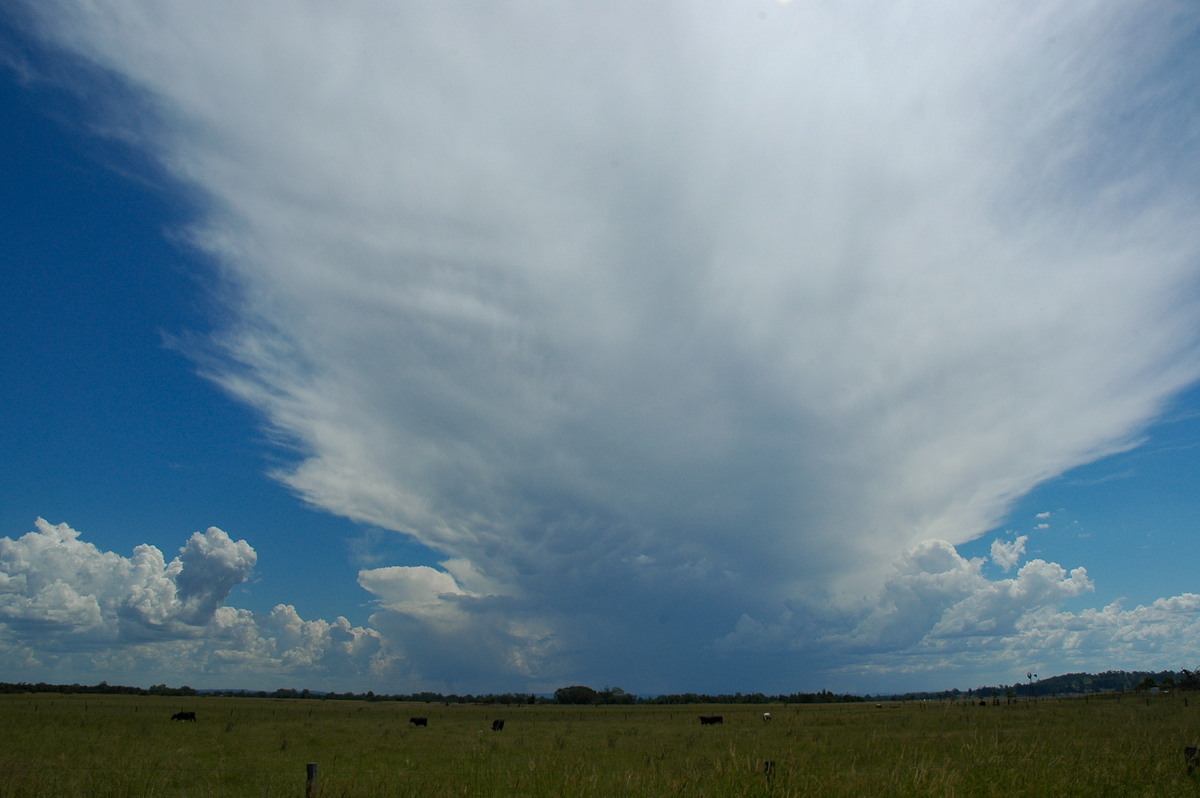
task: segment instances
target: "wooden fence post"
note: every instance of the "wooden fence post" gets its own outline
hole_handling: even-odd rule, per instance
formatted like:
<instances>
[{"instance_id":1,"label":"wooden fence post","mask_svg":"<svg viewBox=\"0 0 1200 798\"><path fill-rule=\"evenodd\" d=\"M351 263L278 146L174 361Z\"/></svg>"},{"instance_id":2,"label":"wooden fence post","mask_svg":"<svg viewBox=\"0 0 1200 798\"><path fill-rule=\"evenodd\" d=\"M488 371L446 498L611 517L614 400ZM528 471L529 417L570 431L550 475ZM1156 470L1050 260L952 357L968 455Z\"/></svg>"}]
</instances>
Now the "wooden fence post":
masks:
<instances>
[{"instance_id":1,"label":"wooden fence post","mask_svg":"<svg viewBox=\"0 0 1200 798\"><path fill-rule=\"evenodd\" d=\"M318 763L314 762L309 762L306 766L306 798L311 798L316 794L318 771Z\"/></svg>"}]
</instances>

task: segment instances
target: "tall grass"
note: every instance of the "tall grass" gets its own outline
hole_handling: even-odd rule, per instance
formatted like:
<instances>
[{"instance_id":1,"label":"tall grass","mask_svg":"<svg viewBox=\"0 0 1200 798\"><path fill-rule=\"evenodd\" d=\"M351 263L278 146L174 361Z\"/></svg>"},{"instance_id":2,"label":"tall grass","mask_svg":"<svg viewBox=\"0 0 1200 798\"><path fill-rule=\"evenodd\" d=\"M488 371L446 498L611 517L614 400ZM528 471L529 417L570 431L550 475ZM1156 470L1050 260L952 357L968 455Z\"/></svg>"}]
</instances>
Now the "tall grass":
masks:
<instances>
[{"instance_id":1,"label":"tall grass","mask_svg":"<svg viewBox=\"0 0 1200 798\"><path fill-rule=\"evenodd\" d=\"M1200 743L1200 697L1122 695L987 706L941 703L727 707L496 707L300 700L59 695L0 696L0 796L304 796L306 762L319 763L315 795L324 796L856 796L1200 796L1200 786L1185 771L1183 747ZM181 709L195 710L196 723L170 721L170 714ZM724 725L700 727L699 714L722 714ZM415 714L429 717L429 728L414 728L407 719ZM491 732L491 719L504 717L505 730Z\"/></svg>"}]
</instances>

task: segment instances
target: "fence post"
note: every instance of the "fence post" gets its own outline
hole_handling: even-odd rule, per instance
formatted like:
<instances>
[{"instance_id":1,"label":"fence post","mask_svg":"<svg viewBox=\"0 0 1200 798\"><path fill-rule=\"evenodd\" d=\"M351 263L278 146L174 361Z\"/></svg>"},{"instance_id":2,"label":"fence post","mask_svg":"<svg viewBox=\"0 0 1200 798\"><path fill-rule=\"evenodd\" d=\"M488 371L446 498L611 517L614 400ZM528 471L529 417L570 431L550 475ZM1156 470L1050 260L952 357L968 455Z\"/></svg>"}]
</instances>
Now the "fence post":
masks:
<instances>
[{"instance_id":1,"label":"fence post","mask_svg":"<svg viewBox=\"0 0 1200 798\"><path fill-rule=\"evenodd\" d=\"M314 762L309 762L306 766L306 798L311 798L316 794L318 770L318 763Z\"/></svg>"}]
</instances>

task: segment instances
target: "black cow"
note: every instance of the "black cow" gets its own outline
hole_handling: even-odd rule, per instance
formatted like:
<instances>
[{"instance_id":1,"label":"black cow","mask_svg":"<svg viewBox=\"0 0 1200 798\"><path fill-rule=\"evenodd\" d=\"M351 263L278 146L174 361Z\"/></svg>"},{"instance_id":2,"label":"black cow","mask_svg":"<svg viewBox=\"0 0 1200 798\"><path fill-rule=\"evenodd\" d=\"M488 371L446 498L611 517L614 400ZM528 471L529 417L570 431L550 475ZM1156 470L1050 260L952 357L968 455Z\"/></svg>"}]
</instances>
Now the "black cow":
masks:
<instances>
[{"instance_id":1,"label":"black cow","mask_svg":"<svg viewBox=\"0 0 1200 798\"><path fill-rule=\"evenodd\" d=\"M180 711L172 715L171 719L175 721L185 721L196 722L196 713L193 711Z\"/></svg>"},{"instance_id":2,"label":"black cow","mask_svg":"<svg viewBox=\"0 0 1200 798\"><path fill-rule=\"evenodd\" d=\"M409 721L412 724L416 727L428 727L428 717L411 717Z\"/></svg>"},{"instance_id":3,"label":"black cow","mask_svg":"<svg viewBox=\"0 0 1200 798\"><path fill-rule=\"evenodd\" d=\"M503 731L505 722L503 719L497 719L493 721L493 722L491 727L492 731Z\"/></svg>"},{"instance_id":4,"label":"black cow","mask_svg":"<svg viewBox=\"0 0 1200 798\"><path fill-rule=\"evenodd\" d=\"M723 716L699 716L699 718L701 725L719 725L723 724Z\"/></svg>"}]
</instances>

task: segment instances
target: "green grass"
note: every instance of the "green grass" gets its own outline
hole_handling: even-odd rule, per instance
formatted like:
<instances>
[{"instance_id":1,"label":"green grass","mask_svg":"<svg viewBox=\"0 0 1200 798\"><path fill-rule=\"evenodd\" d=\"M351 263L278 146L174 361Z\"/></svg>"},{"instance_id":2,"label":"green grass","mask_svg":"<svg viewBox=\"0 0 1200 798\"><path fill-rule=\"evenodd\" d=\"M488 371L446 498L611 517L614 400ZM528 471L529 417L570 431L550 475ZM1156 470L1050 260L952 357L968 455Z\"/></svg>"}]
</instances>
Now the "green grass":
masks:
<instances>
[{"instance_id":1,"label":"green grass","mask_svg":"<svg viewBox=\"0 0 1200 798\"><path fill-rule=\"evenodd\" d=\"M319 763L316 795L329 796L897 796L1200 796L1199 776L1187 776L1182 748L1200 743L1200 697L1124 695L982 707L947 703L705 707L497 707L327 701L67 695L0 695L0 796L304 796L307 762ZM178 709L195 709L197 723L172 722L169 716ZM722 714L723 726L700 727L699 714ZM411 715L429 716L428 729L409 726ZM489 724L496 717L506 718L505 731L493 733ZM775 762L770 778L762 770L767 760ZM760 718L764 709L773 712L769 725Z\"/></svg>"}]
</instances>

